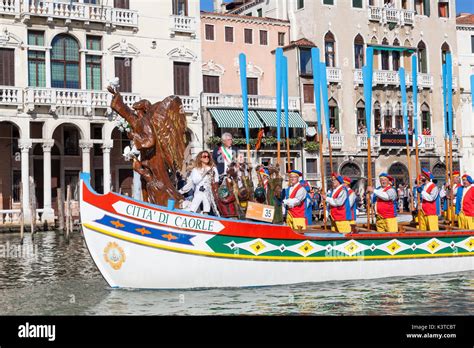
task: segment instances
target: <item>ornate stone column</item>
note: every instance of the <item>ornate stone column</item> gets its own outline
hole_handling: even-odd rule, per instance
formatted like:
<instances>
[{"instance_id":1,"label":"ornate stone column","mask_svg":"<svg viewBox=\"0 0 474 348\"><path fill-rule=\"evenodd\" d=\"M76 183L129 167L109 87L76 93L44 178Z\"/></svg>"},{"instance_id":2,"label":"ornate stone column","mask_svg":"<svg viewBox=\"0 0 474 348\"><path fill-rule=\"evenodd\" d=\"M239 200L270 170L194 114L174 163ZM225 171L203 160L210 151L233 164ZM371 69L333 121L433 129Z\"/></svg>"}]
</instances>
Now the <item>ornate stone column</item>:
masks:
<instances>
[{"instance_id":1,"label":"ornate stone column","mask_svg":"<svg viewBox=\"0 0 474 348\"><path fill-rule=\"evenodd\" d=\"M93 142L90 140L79 140L79 145L82 151L82 172L86 173L90 173L90 152L93 147Z\"/></svg>"},{"instance_id":2,"label":"ornate stone column","mask_svg":"<svg viewBox=\"0 0 474 348\"><path fill-rule=\"evenodd\" d=\"M44 179L43 188L43 195L44 199L42 220L49 222L54 223L54 212L52 208L51 170L51 149L54 145L54 139L44 141L42 146L43 150L43 181Z\"/></svg>"},{"instance_id":3,"label":"ornate stone column","mask_svg":"<svg viewBox=\"0 0 474 348\"><path fill-rule=\"evenodd\" d=\"M111 140L105 140L102 146L103 152L103 176L104 190L104 194L110 192L111 184L111 178L110 157L110 153L111 149L113 146L113 141Z\"/></svg>"},{"instance_id":4,"label":"ornate stone column","mask_svg":"<svg viewBox=\"0 0 474 348\"><path fill-rule=\"evenodd\" d=\"M32 146L32 142L31 139L19 139L19 147L21 150L21 171L22 193L22 201L24 218L25 222L30 220L31 212L30 213L29 200L30 196L29 191L29 151Z\"/></svg>"}]
</instances>

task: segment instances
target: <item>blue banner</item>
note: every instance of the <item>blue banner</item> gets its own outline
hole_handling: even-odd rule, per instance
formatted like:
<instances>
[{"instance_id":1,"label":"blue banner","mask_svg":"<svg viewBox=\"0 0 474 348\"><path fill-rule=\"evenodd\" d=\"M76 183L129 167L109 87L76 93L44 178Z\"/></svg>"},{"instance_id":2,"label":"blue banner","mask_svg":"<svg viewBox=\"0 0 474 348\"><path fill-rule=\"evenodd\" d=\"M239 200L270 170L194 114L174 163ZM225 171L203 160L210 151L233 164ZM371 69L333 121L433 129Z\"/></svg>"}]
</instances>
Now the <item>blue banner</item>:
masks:
<instances>
[{"instance_id":1,"label":"blue banner","mask_svg":"<svg viewBox=\"0 0 474 348\"><path fill-rule=\"evenodd\" d=\"M246 56L242 52L239 56L240 77L241 81L242 99L243 104L244 120L245 128L246 142L248 146L250 139L248 119L248 103L247 80L247 72L246 67L247 69Z\"/></svg>"},{"instance_id":2,"label":"blue banner","mask_svg":"<svg viewBox=\"0 0 474 348\"><path fill-rule=\"evenodd\" d=\"M442 64L442 83L443 103L443 115L444 133L446 139L448 136L448 130L447 126L448 122L447 117L447 71L446 64Z\"/></svg>"},{"instance_id":3,"label":"blue banner","mask_svg":"<svg viewBox=\"0 0 474 348\"><path fill-rule=\"evenodd\" d=\"M405 130L406 139L407 145L409 142L409 126L408 122L407 105L407 94L406 87L405 74L405 70L402 66L400 69L399 67L400 86L401 90L402 102L403 118Z\"/></svg>"},{"instance_id":4,"label":"blue banner","mask_svg":"<svg viewBox=\"0 0 474 348\"><path fill-rule=\"evenodd\" d=\"M448 134L449 140L452 140L453 130L453 106L452 104L453 100L453 95L452 88L453 84L452 67L452 57L451 53L448 52L446 56L446 66L447 72L446 77L447 75L446 82L447 99L448 113Z\"/></svg>"},{"instance_id":5,"label":"blue banner","mask_svg":"<svg viewBox=\"0 0 474 348\"><path fill-rule=\"evenodd\" d=\"M372 117L371 113L372 109L372 92L373 70L373 48L368 47L366 52L367 62L366 66L364 66L362 70L363 76L364 92L366 119L367 136L370 138L371 136L371 129L372 123L371 121Z\"/></svg>"},{"instance_id":6,"label":"blue banner","mask_svg":"<svg viewBox=\"0 0 474 348\"><path fill-rule=\"evenodd\" d=\"M418 102L417 104L418 98L418 65L417 58L416 54L412 54L412 72L413 94L413 113L414 133L416 141L418 141L418 133L419 135L418 126Z\"/></svg>"},{"instance_id":7,"label":"blue banner","mask_svg":"<svg viewBox=\"0 0 474 348\"><path fill-rule=\"evenodd\" d=\"M282 65L283 94L283 98L285 115L285 120L286 138L289 138L289 110L288 89L288 61L287 57L283 56Z\"/></svg>"},{"instance_id":8,"label":"blue banner","mask_svg":"<svg viewBox=\"0 0 474 348\"><path fill-rule=\"evenodd\" d=\"M322 96L323 106L325 118L325 122L327 134L328 141L330 141L330 112L328 102L328 91L327 76L327 72L326 63L324 62L320 62L320 68L319 66L320 76L320 84Z\"/></svg>"},{"instance_id":9,"label":"blue banner","mask_svg":"<svg viewBox=\"0 0 474 348\"><path fill-rule=\"evenodd\" d=\"M276 51L276 100L277 122L277 139L279 143L281 139L281 111L282 89L282 70L283 50L282 48L277 48Z\"/></svg>"},{"instance_id":10,"label":"blue banner","mask_svg":"<svg viewBox=\"0 0 474 348\"><path fill-rule=\"evenodd\" d=\"M320 68L319 70L320 62L320 52L319 48L312 48L311 50L312 60L313 74L314 88L314 92L316 111L318 135L322 133L321 107L321 85Z\"/></svg>"}]
</instances>

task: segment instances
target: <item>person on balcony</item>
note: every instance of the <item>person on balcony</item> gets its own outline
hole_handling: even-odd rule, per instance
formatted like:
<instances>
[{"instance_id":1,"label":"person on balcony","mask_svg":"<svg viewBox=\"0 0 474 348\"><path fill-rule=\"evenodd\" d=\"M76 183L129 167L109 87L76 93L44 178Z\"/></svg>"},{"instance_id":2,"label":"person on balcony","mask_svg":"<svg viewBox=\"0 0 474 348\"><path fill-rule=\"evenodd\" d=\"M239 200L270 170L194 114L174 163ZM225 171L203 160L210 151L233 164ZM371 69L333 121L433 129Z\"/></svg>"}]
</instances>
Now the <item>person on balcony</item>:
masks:
<instances>
[{"instance_id":1,"label":"person on balcony","mask_svg":"<svg viewBox=\"0 0 474 348\"><path fill-rule=\"evenodd\" d=\"M474 190L472 189L472 185L474 181L470 175L464 174L462 177L462 187L459 188L457 192L456 211L459 215L458 218L458 222L459 228L467 230L474 230Z\"/></svg>"},{"instance_id":2,"label":"person on balcony","mask_svg":"<svg viewBox=\"0 0 474 348\"><path fill-rule=\"evenodd\" d=\"M367 189L368 193L373 193L372 200L374 202L376 215L376 226L377 232L391 232L393 233L398 232L398 226L397 217L398 213L397 202L398 199L396 189L391 185L394 181L393 177L392 177L386 173L381 173L379 176L380 186L374 189L375 188L369 186Z\"/></svg>"},{"instance_id":3,"label":"person on balcony","mask_svg":"<svg viewBox=\"0 0 474 348\"><path fill-rule=\"evenodd\" d=\"M213 150L212 158L217 167L217 170L220 178L220 182L222 182L223 178L232 162L236 162L238 159L238 153L239 151L237 147L233 146L233 136L229 133L224 133L221 137L222 144Z\"/></svg>"},{"instance_id":4,"label":"person on balcony","mask_svg":"<svg viewBox=\"0 0 474 348\"><path fill-rule=\"evenodd\" d=\"M434 177L430 171L424 168L422 170L422 175L420 179L420 185L418 185L416 189L419 195L420 193L421 204L419 227L423 231L439 231L438 222L438 217L441 213L439 189L432 181Z\"/></svg>"},{"instance_id":5,"label":"person on balcony","mask_svg":"<svg viewBox=\"0 0 474 348\"><path fill-rule=\"evenodd\" d=\"M343 177L336 173L333 173L331 180L332 189L328 195L322 194L322 199L326 200L329 208L329 212L331 219L332 226L331 230L344 234L352 232L350 222L352 219L352 215L348 190L344 185L344 181Z\"/></svg>"},{"instance_id":6,"label":"person on balcony","mask_svg":"<svg viewBox=\"0 0 474 348\"><path fill-rule=\"evenodd\" d=\"M285 190L285 199L283 199L283 204L286 209L286 221L289 227L297 231L306 230L307 226L306 224L305 207L305 203L307 195L307 191L300 183L300 177L302 177L302 173L296 170L292 170L288 173L289 177L289 186Z\"/></svg>"}]
</instances>

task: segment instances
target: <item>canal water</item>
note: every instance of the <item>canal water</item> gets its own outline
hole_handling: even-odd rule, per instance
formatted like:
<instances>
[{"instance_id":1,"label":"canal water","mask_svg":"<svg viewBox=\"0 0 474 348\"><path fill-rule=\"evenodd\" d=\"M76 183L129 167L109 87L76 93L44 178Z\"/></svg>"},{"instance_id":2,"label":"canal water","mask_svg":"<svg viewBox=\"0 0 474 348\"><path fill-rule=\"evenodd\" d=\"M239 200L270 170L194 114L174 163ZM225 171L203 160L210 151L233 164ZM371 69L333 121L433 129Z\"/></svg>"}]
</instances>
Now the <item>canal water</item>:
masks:
<instances>
[{"instance_id":1,"label":"canal water","mask_svg":"<svg viewBox=\"0 0 474 348\"><path fill-rule=\"evenodd\" d=\"M350 281L238 289L167 290L119 290L109 288L96 268L88 252L81 234L75 231L68 243L62 234L54 231L37 233L33 242L30 234L26 234L23 247L18 234L0 234L0 315L237 315L241 314L250 315L471 315L474 311L474 272L467 272L434 276L393 278L374 280Z\"/></svg>"}]
</instances>

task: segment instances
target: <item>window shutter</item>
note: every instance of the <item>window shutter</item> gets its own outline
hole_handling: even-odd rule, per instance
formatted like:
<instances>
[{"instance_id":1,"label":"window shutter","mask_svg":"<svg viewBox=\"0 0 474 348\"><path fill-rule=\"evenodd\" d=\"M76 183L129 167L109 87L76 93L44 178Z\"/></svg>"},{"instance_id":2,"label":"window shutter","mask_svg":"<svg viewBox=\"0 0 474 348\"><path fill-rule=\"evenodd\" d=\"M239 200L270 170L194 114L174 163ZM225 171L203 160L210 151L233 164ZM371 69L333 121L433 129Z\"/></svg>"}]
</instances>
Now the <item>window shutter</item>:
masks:
<instances>
[{"instance_id":1,"label":"window shutter","mask_svg":"<svg viewBox=\"0 0 474 348\"><path fill-rule=\"evenodd\" d=\"M303 86L304 98L304 103L314 103L314 85L312 84L306 84Z\"/></svg>"},{"instance_id":2,"label":"window shutter","mask_svg":"<svg viewBox=\"0 0 474 348\"><path fill-rule=\"evenodd\" d=\"M14 58L15 54L13 49L0 49L0 85L9 86L15 86L15 65Z\"/></svg>"},{"instance_id":3,"label":"window shutter","mask_svg":"<svg viewBox=\"0 0 474 348\"><path fill-rule=\"evenodd\" d=\"M233 32L233 28L231 27L225 27L225 41L228 42L232 42L234 41Z\"/></svg>"},{"instance_id":4,"label":"window shutter","mask_svg":"<svg viewBox=\"0 0 474 348\"><path fill-rule=\"evenodd\" d=\"M253 40L252 35L253 37L252 29L244 29L245 43L250 44L254 43L253 42Z\"/></svg>"},{"instance_id":5,"label":"window shutter","mask_svg":"<svg viewBox=\"0 0 474 348\"><path fill-rule=\"evenodd\" d=\"M114 6L115 8L128 9L130 8L129 4L129 0L114 0Z\"/></svg>"},{"instance_id":6,"label":"window shutter","mask_svg":"<svg viewBox=\"0 0 474 348\"><path fill-rule=\"evenodd\" d=\"M205 27L205 32L206 40L214 40L214 26L212 25L206 24Z\"/></svg>"},{"instance_id":7,"label":"window shutter","mask_svg":"<svg viewBox=\"0 0 474 348\"><path fill-rule=\"evenodd\" d=\"M115 74L119 79L119 91L128 93L132 92L132 59L120 57L115 57Z\"/></svg>"},{"instance_id":8,"label":"window shutter","mask_svg":"<svg viewBox=\"0 0 474 348\"><path fill-rule=\"evenodd\" d=\"M258 79L256 78L247 78L247 81L248 95L258 95Z\"/></svg>"},{"instance_id":9,"label":"window shutter","mask_svg":"<svg viewBox=\"0 0 474 348\"><path fill-rule=\"evenodd\" d=\"M174 62L174 95L189 96L189 63Z\"/></svg>"},{"instance_id":10,"label":"window shutter","mask_svg":"<svg viewBox=\"0 0 474 348\"><path fill-rule=\"evenodd\" d=\"M216 76L203 75L203 92L206 93L220 93L219 84L219 78L220 77Z\"/></svg>"},{"instance_id":11,"label":"window shutter","mask_svg":"<svg viewBox=\"0 0 474 348\"><path fill-rule=\"evenodd\" d=\"M430 0L423 0L424 15L428 16L429 18L430 14Z\"/></svg>"}]
</instances>

